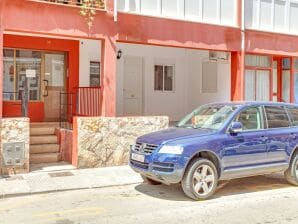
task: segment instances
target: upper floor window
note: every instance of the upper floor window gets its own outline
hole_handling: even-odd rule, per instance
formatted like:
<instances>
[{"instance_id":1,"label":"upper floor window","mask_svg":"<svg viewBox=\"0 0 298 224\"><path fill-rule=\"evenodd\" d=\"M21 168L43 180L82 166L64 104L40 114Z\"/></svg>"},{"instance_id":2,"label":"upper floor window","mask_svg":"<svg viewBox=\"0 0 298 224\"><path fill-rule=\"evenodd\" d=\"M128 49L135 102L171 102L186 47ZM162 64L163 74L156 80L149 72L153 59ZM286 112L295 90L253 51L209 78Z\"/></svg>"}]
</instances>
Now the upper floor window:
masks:
<instances>
[{"instance_id":1,"label":"upper floor window","mask_svg":"<svg viewBox=\"0 0 298 224\"><path fill-rule=\"evenodd\" d=\"M123 11L157 16L161 16L194 21L210 23L226 25L231 26L236 26L237 8L237 0L174 0L118 0L118 10Z\"/></svg>"},{"instance_id":2,"label":"upper floor window","mask_svg":"<svg viewBox=\"0 0 298 224\"><path fill-rule=\"evenodd\" d=\"M298 2L295 0L245 0L245 24L247 28L251 28L281 32L293 33L298 34Z\"/></svg>"}]
</instances>

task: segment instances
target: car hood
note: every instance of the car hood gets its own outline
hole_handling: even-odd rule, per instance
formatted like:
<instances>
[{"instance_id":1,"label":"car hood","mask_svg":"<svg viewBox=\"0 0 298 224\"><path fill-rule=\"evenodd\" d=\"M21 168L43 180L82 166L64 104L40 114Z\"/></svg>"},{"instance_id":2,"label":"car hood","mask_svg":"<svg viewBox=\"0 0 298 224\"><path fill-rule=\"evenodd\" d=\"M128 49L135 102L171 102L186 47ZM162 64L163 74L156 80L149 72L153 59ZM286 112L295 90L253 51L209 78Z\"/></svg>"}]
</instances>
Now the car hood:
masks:
<instances>
[{"instance_id":1,"label":"car hood","mask_svg":"<svg viewBox=\"0 0 298 224\"><path fill-rule=\"evenodd\" d=\"M171 128L164 130L155 132L148 134L142 136L137 139L137 142L143 143L147 143L151 144L158 145L171 141L180 139L186 137L195 137L213 133L214 131L210 129L203 129L183 128Z\"/></svg>"}]
</instances>

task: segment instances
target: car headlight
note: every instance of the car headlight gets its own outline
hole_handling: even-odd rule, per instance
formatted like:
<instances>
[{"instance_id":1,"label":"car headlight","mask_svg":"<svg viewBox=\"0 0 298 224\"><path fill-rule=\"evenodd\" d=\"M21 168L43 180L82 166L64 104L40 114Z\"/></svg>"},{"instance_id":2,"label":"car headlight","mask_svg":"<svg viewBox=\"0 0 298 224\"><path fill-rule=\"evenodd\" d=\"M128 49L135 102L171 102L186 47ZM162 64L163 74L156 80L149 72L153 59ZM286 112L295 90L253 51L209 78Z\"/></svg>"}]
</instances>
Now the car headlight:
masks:
<instances>
[{"instance_id":1,"label":"car headlight","mask_svg":"<svg viewBox=\"0 0 298 224\"><path fill-rule=\"evenodd\" d=\"M183 147L181 146L170 146L164 145L166 146L162 146L162 147L159 151L158 153L167 154L182 154L183 152Z\"/></svg>"}]
</instances>

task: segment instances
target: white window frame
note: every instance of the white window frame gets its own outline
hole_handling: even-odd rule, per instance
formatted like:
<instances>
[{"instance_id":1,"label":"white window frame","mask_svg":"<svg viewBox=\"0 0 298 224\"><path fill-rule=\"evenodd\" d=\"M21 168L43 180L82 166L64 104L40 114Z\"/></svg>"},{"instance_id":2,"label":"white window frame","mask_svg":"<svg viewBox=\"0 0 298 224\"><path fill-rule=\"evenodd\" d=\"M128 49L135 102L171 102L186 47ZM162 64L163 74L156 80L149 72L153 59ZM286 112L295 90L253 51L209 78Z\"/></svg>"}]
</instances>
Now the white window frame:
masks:
<instances>
[{"instance_id":1,"label":"white window frame","mask_svg":"<svg viewBox=\"0 0 298 224\"><path fill-rule=\"evenodd\" d=\"M279 29L275 28L275 22L274 24L275 18L275 9L274 11L275 4L275 0L271 0L271 13L270 24L267 29L264 30L272 32L277 33L282 33L298 35L298 32L296 31L291 31L290 28L290 7L291 3L295 3L298 4L298 0L279 0L285 2L284 23L284 27L283 29ZM259 30L263 30L265 29L260 27L260 23L261 5L261 0L256 0L257 2L257 9L256 14L257 20L257 24L254 25L256 26L246 26L246 28L251 29Z\"/></svg>"},{"instance_id":2,"label":"white window frame","mask_svg":"<svg viewBox=\"0 0 298 224\"><path fill-rule=\"evenodd\" d=\"M196 0L199 1L199 16L196 16L186 15L185 6L185 0L177 0L177 14L174 16L167 16L163 15L162 4L162 0L156 0L157 2L157 7L156 12L150 14L146 13L145 14L141 12L142 0L135 0L136 2L136 11L130 11L129 4L129 0L123 0L121 1L125 1L125 9L121 12L136 14L146 15L154 17L163 17L173 19L190 21L195 22L197 22L209 24L214 24L232 27L236 27L238 26L237 21L237 14L238 6L237 8L238 1L236 0L232 0L234 5L233 14L233 21L231 24L227 24L222 21L221 16L221 10L222 0L217 0L217 6L215 10L216 10L216 17L214 21L204 21L203 16L204 7L203 0ZM120 11L122 10L117 9Z\"/></svg>"},{"instance_id":3,"label":"white window frame","mask_svg":"<svg viewBox=\"0 0 298 224\"><path fill-rule=\"evenodd\" d=\"M154 91L159 92L163 92L167 93L171 92L175 92L175 85L176 87L175 83L176 79L175 64L158 63L155 63L154 66L154 78L153 76L154 86L153 84ZM163 68L163 77L162 82L163 80L162 90L156 90L155 87L155 66L162 66ZM173 67L173 73L172 86L172 90L165 90L165 68L166 66L171 67Z\"/></svg>"}]
</instances>

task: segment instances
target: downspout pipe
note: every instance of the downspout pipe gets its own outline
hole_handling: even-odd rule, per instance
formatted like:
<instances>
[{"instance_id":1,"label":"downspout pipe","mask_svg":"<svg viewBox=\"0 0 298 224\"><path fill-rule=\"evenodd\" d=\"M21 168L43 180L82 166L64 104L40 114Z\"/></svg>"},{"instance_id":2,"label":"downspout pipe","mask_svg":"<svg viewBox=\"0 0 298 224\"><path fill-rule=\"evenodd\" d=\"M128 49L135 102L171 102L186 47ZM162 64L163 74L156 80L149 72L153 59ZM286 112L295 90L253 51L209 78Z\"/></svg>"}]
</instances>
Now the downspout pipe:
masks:
<instances>
[{"instance_id":1,"label":"downspout pipe","mask_svg":"<svg viewBox=\"0 0 298 224\"><path fill-rule=\"evenodd\" d=\"M118 20L118 0L114 0L114 22L117 22Z\"/></svg>"}]
</instances>

